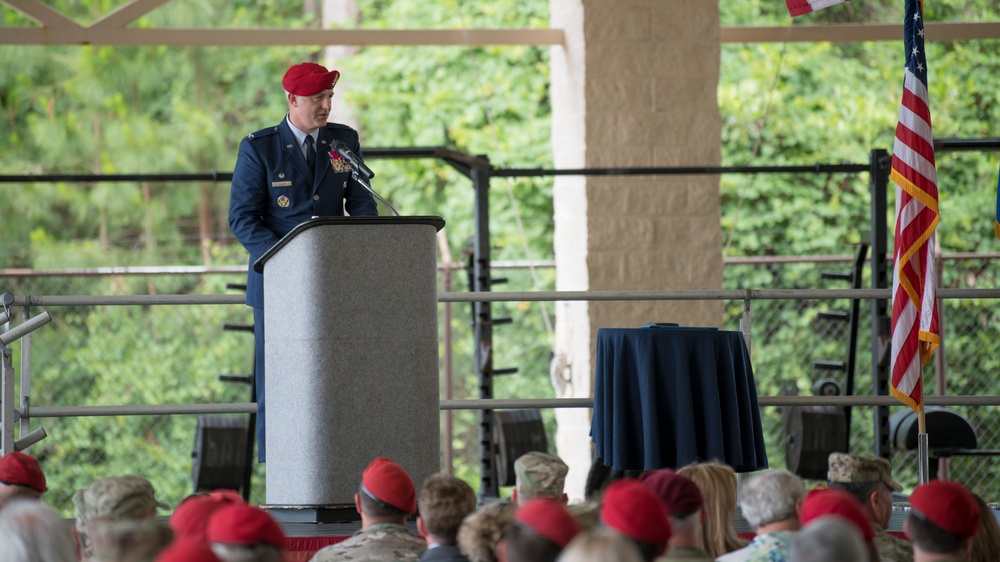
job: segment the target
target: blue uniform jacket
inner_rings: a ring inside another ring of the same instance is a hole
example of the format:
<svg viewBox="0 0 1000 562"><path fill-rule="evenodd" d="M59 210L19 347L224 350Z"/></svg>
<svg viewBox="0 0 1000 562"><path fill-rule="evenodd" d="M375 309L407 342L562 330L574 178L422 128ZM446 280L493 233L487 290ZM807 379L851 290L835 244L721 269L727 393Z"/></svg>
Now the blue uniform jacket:
<svg viewBox="0 0 1000 562"><path fill-rule="evenodd" d="M309 174L307 162L288 125L284 118L279 125L252 133L241 141L231 188L229 223L234 234L250 254L248 272L246 304L263 309L263 275L252 271L252 263L294 227L316 216L343 216L345 209L351 216L374 216L378 213L375 200L363 186L352 180L350 171L339 159L336 163L340 171L335 170L328 153L332 139L341 140L362 159L358 133L346 125L331 123L320 129L315 171Z"/></svg>

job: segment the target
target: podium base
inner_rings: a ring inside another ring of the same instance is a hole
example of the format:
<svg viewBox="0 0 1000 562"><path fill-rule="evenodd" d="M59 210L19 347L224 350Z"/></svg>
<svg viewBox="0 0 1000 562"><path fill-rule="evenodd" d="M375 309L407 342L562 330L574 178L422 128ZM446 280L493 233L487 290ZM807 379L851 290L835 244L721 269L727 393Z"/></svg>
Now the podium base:
<svg viewBox="0 0 1000 562"><path fill-rule="evenodd" d="M360 516L354 504L314 505L276 505L264 504L259 506L280 523L337 523L360 522Z"/></svg>

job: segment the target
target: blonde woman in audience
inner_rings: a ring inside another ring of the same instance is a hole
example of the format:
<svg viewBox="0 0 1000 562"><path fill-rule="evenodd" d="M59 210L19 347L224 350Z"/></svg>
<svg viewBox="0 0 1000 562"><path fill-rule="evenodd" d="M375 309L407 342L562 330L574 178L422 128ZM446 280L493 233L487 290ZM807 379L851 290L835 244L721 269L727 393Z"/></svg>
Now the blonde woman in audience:
<svg viewBox="0 0 1000 562"><path fill-rule="evenodd" d="M969 562L995 562L998 558L1000 551L1000 529L994 512L980 496L972 494L979 508L980 518L978 531L972 541Z"/></svg>
<svg viewBox="0 0 1000 562"><path fill-rule="evenodd" d="M556 562L643 562L642 556L633 541L615 532L605 529L597 528L580 534L568 544L558 558Z"/></svg>
<svg viewBox="0 0 1000 562"><path fill-rule="evenodd" d="M737 535L733 526L733 517L736 511L738 482L734 471L730 466L714 461L697 463L680 468L676 473L692 480L698 485L703 497L703 508L705 512L705 518L702 550L713 559L746 546L748 542Z"/></svg>

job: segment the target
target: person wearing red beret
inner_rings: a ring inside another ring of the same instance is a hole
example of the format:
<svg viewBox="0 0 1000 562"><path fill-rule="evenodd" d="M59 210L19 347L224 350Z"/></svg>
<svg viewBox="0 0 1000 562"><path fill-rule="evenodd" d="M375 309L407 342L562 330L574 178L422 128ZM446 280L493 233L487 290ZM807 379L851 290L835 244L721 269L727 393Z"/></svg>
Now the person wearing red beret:
<svg viewBox="0 0 1000 562"><path fill-rule="evenodd" d="M264 342L264 310L263 275L252 270L252 265L260 256L297 225L317 216L343 216L346 212L352 216L377 216L375 198L359 182L352 180L352 165L331 149L336 141L344 143L359 159L363 160L358 132L346 125L328 122L332 98L340 73L310 61L290 66L282 80L287 106L287 115L276 125L251 133L241 141L231 184L229 222L232 232L249 253L246 302L254 311L256 401L257 405L256 429L259 462L266 461Z"/></svg>
<svg viewBox="0 0 1000 562"><path fill-rule="evenodd" d="M515 513L513 524L507 531L497 547L497 557L499 562L554 562L563 550L580 532L579 525L560 500L549 498L536 498L528 501L519 507Z"/></svg>
<svg viewBox="0 0 1000 562"><path fill-rule="evenodd" d="M364 471L359 489L355 496L356 508L361 515L362 529L347 540L319 549L310 562L328 562L393 560L399 562L417 562L428 548L426 542L409 531L405 525L407 518L418 512L415 486L411 477L400 465L387 458L380 457L373 460Z"/></svg>
<svg viewBox="0 0 1000 562"><path fill-rule="evenodd" d="M45 477L35 457L16 451L0 457L0 509L6 504L16 499L22 499L39 500L42 494L47 490Z"/></svg>
<svg viewBox="0 0 1000 562"><path fill-rule="evenodd" d="M911 510L904 523L904 530L914 544L914 562L955 562L968 560L972 541L979 529L980 510L974 498L961 484L951 481L933 480L915 488L909 499Z"/></svg>
<svg viewBox="0 0 1000 562"><path fill-rule="evenodd" d="M622 479L611 484L605 492L600 512L600 522L603 527L611 529L632 540L636 544L646 562L651 562L664 553L672 533L667 508L659 497L636 479Z"/></svg>
<svg viewBox="0 0 1000 562"><path fill-rule="evenodd" d="M209 519L205 534L212 551L222 562L283 562L286 537L281 527L270 515L260 508L241 503L233 503L215 511Z"/></svg>
<svg viewBox="0 0 1000 562"><path fill-rule="evenodd" d="M639 478L640 482L659 497L663 502L669 514L671 533L666 554L656 560L660 562L671 562L679 560L686 560L706 562L714 562L714 558L709 557L701 547L703 540L703 523L705 519L703 508L703 498L696 483L667 467L643 473Z"/></svg>

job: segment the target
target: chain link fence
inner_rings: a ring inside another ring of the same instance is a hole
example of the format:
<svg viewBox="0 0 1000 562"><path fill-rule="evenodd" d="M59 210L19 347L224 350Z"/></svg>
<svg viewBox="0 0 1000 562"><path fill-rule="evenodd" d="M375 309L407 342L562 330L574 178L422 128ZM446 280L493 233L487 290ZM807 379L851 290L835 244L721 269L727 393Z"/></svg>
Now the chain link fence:
<svg viewBox="0 0 1000 562"><path fill-rule="evenodd" d="M34 406L89 406L245 402L250 400L249 384L219 380L221 375L250 376L253 363L253 338L251 332L224 329L225 325L248 326L253 322L250 308L241 305L57 307L50 310L55 322L32 334L30 398ZM72 492L105 475L135 473L152 479L160 497L173 507L192 491L192 453L198 421L196 416L163 415L31 419L31 428L44 427L50 437L30 448L48 470L50 491L45 498L65 514L72 517ZM820 312L849 309L849 301L753 301L752 359L760 395L809 395L814 381L832 377L845 389L844 373L814 367L815 361L845 361L848 353L848 323L824 318ZM942 308L944 339L943 350L948 394L1000 394L995 378L999 360L993 350L1000 336L995 302L948 300ZM244 283L245 274L236 271L210 274L63 276L17 276L0 280L0 290L23 295L235 294L227 285ZM850 273L850 257L840 261L806 261L735 262L727 264L724 275L725 289L849 288L849 282L823 277L823 271ZM946 261L942 285L949 287L997 288L998 269L992 256L967 256ZM951 461L950 475L986 498L1000 497L996 464L987 457L956 457ZM955 407L976 429L979 449L1000 450L1000 413L994 408ZM869 304L861 303L855 395L872 395ZM761 409L771 466L785 467L785 409L770 407ZM851 453L873 451L872 407L854 407L852 416ZM894 469L899 481L909 488L917 484L915 451L894 452ZM724 329L738 329L743 302L727 302ZM251 501L265 502L263 467L255 466ZM456 377L467 377L466 358L456 357ZM464 323L465 310L455 304L453 326ZM20 376L20 343L14 343L15 372ZM925 393L934 394L934 375L925 375ZM474 425L474 416L459 416L457 423ZM455 333L456 347L460 348L464 330ZM457 386L475 387L474 381L456 381ZM471 398L459 391L455 398ZM906 407L892 406L893 414Z"/></svg>

